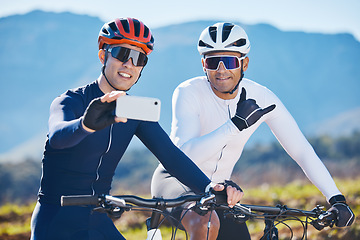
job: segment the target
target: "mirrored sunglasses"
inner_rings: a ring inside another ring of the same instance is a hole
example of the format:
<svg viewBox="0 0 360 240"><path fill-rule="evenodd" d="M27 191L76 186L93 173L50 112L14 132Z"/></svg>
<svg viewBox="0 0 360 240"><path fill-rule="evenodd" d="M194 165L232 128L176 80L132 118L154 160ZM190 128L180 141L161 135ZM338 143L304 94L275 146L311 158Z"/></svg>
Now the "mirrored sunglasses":
<svg viewBox="0 0 360 240"><path fill-rule="evenodd" d="M148 58L147 55L138 51L124 47L117 46L119 47L115 47L108 49L108 52L110 52L112 57L113 57L124 63L128 61L131 57L133 65L138 67L141 66L145 66L147 63Z"/></svg>
<svg viewBox="0 0 360 240"><path fill-rule="evenodd" d="M241 57L233 56L218 55L214 56L206 56L205 59L205 65L204 67L209 70L217 70L221 61L224 65L227 70L233 70L239 68L241 65L241 60L245 59L246 56Z"/></svg>

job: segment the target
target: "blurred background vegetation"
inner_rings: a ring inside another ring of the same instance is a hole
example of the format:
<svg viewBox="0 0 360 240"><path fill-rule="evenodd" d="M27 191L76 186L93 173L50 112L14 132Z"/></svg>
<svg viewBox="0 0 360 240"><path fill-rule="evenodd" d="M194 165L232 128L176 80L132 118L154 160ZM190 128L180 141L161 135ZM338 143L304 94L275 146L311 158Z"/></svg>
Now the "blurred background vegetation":
<svg viewBox="0 0 360 240"><path fill-rule="evenodd" d="M279 203L285 204L291 207L310 210L318 204L329 207L319 190L310 183L296 163L288 156L278 143L266 145L258 145L247 149L238 162L233 173L233 178L245 191L244 203L253 204L275 205ZM30 235L30 220L32 211L35 204L41 171L41 164L37 161L29 159L25 161L16 163L5 163L0 165L0 221L0 239L27 239ZM360 132L354 132L351 136L334 138L326 136L310 139L312 145L335 179L338 186L345 196L356 215L360 215L360 179L357 174L360 167ZM157 159L147 150L128 151L120 163L114 178L112 194L134 194L150 198L150 183L153 172L157 165ZM144 222L149 215L131 212L123 214L122 218L115 221L118 227L128 239L145 239L146 233ZM360 239L360 221L356 221L350 228L342 229L336 228L320 232L311 227L309 229L310 239ZM255 239L259 238L264 224L256 222L249 222L249 228ZM171 229L164 228L165 235L164 239L170 239ZM177 239L185 239L184 233L180 231ZM294 226L295 232L300 234L300 226ZM284 228L284 238L290 233ZM143 184L130 185L135 182Z"/></svg>

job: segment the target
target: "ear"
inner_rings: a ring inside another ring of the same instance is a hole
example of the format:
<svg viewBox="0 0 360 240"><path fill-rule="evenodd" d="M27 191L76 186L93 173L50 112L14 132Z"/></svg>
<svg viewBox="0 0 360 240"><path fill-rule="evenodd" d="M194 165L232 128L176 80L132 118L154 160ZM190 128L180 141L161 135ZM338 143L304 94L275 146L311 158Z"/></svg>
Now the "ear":
<svg viewBox="0 0 360 240"><path fill-rule="evenodd" d="M203 71L206 72L206 68L204 67L205 65L204 66L205 62L204 64L204 58L202 56L201 61L203 67Z"/></svg>
<svg viewBox="0 0 360 240"><path fill-rule="evenodd" d="M243 61L243 71L246 71L248 67L249 62L249 58L247 56Z"/></svg>
<svg viewBox="0 0 360 240"><path fill-rule="evenodd" d="M104 64L105 60L105 50L104 49L100 49L98 53L98 56L101 63Z"/></svg>

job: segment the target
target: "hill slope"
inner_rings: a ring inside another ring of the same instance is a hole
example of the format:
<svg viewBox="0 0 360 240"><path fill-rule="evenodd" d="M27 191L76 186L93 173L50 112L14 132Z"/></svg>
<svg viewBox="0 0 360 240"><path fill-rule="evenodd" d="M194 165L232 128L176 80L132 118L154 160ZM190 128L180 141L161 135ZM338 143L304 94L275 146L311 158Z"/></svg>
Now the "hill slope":
<svg viewBox="0 0 360 240"><path fill-rule="evenodd" d="M53 98L70 88L90 82L98 77L101 66L97 57L97 40L98 32L103 23L97 18L69 13L56 13L35 11L24 15L16 15L0 19L0 60L3 86L0 90L0 106L2 110L2 117L0 121L0 153L4 153L40 134L46 134L49 105ZM348 34L324 34L297 32L283 32L269 25L245 25L238 23L244 27L248 33L252 46L250 54L250 64L245 76L266 86L278 95L304 130L346 111L350 111L360 107L360 97L358 93L360 70L357 65L360 61L360 43ZM203 74L198 53L196 49L196 43L201 30L217 21L196 21L153 29L155 37L155 51L151 54L149 63L145 68L139 82L130 90L130 94L157 97L162 100L162 112L160 122L169 133L171 114L171 96L174 89L178 84L186 79ZM252 137L252 141L273 139L269 131L261 129ZM42 139L38 146L40 152L44 143Z"/></svg>

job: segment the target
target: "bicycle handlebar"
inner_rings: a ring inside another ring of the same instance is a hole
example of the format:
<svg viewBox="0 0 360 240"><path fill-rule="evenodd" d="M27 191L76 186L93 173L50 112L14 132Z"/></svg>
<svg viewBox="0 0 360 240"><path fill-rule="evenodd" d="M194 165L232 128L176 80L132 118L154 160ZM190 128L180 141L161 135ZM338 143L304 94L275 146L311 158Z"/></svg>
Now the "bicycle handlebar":
<svg viewBox="0 0 360 240"><path fill-rule="evenodd" d="M162 207L165 208L169 208L179 206L187 202L198 202L202 204L208 200L213 199L215 196L212 194L206 194L202 195L187 195L172 199L157 198L149 199L142 198L134 195L120 195L116 196L106 195L83 195L61 196L61 206L69 206L92 205L98 206L102 202L111 202L120 207L125 207L127 202L141 207L156 208ZM264 206L243 204L237 203L233 209L242 213L251 215L253 211L276 215L286 212L286 215L300 216L317 217L320 215L321 208L319 206L311 211L300 210L296 209L288 208L285 206L278 206L274 207L270 206ZM226 205L221 204L216 207L224 210L230 208Z"/></svg>
<svg viewBox="0 0 360 240"><path fill-rule="evenodd" d="M183 196L173 199L165 199L161 198L145 199L137 196L131 195L121 195L117 196L103 195L74 195L72 196L61 196L61 206L70 206L93 205L98 206L102 202L111 202L115 203L120 207L125 207L127 203L131 203L138 206L143 207L155 208L160 207L169 208L179 206L187 202L200 201L207 195L189 195ZM212 198L210 195L210 199Z"/></svg>
<svg viewBox="0 0 360 240"><path fill-rule="evenodd" d="M234 210L233 217L236 219L239 215L243 214L247 216L258 216L255 212L260 212L269 215L262 215L265 216L274 216L277 218L285 217L286 218L293 216L296 217L300 217L302 216L313 219L309 223L314 226L317 230L321 230L327 226L332 227L336 220L337 216L333 212L323 211L322 207L318 206L311 211L302 210L290 208L288 208L285 206L279 206L275 207L254 205L240 204L239 203L234 206ZM220 206L220 208L225 209L230 209L226 206Z"/></svg>
<svg viewBox="0 0 360 240"><path fill-rule="evenodd" d="M278 215L282 213L286 212L286 215L300 216L317 217L318 213L315 211L310 211L288 208L285 206L274 207L270 206L249 205L247 205L249 204L235 204L234 208L241 211L246 211L250 213L253 211L256 211L269 214Z"/></svg>
<svg viewBox="0 0 360 240"><path fill-rule="evenodd" d="M318 206L311 211L289 208L285 206L266 206L242 204L238 203L232 208L226 205L223 201L219 201L214 194L210 193L199 195L187 195L172 199L157 198L149 199L142 198L134 195L120 195L116 196L106 195L84 195L62 196L61 199L61 206L81 206L85 205L100 206L98 209L110 206L122 208L122 209L131 208L135 206L154 209L162 211L166 209L182 205L188 202L196 202L195 208L201 208L201 210L208 211L214 209L221 209L229 212L229 216L236 221L243 222L250 218L260 218L276 220L282 218L289 219L294 216L293 220L302 221L296 217L304 216L310 219L309 223L314 226L317 230L321 230L325 227L334 225L337 216L331 212L323 211L322 207Z"/></svg>

